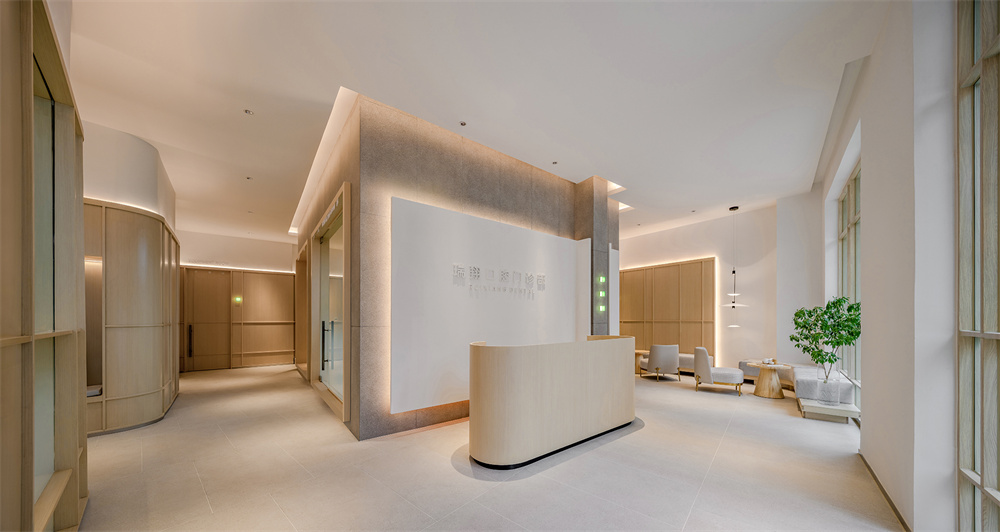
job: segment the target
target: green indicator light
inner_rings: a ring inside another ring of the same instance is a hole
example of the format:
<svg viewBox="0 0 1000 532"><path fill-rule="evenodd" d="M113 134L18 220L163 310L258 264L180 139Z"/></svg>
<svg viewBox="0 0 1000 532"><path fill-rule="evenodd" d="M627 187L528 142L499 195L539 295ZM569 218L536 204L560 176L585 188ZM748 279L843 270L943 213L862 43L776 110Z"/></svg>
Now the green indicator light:
<svg viewBox="0 0 1000 532"><path fill-rule="evenodd" d="M603 283L607 280L606 279L604 276L600 276L599 278L599 282L602 283Z"/></svg>
<svg viewBox="0 0 1000 532"><path fill-rule="evenodd" d="M603 312L604 310L605 312L605 307L604 305L600 305L599 307L599 311Z"/></svg>
<svg viewBox="0 0 1000 532"><path fill-rule="evenodd" d="M605 295L605 291L599 291L599 295L600 297L604 297Z"/></svg>
<svg viewBox="0 0 1000 532"><path fill-rule="evenodd" d="M242 297L238 296L237 295L234 299L234 300L236 303L240 303L242 301Z"/></svg>

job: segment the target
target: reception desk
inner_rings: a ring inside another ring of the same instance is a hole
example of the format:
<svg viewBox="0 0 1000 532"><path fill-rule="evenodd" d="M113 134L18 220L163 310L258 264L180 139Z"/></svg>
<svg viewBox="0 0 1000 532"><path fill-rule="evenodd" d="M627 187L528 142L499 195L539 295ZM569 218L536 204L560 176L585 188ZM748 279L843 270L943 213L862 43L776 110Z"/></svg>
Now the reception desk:
<svg viewBox="0 0 1000 532"><path fill-rule="evenodd" d="M498 469L511 469L525 465L566 448L630 424L634 418L634 337L590 336L589 341L525 346L489 346L479 341L470 345L470 417L469 425L471 457L483 466Z"/></svg>

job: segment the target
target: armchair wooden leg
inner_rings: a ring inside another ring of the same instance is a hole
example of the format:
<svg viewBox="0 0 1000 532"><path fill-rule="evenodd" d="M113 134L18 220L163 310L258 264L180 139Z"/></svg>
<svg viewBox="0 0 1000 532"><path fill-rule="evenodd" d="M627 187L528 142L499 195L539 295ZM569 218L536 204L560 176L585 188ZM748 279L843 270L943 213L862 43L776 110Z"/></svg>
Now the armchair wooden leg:
<svg viewBox="0 0 1000 532"><path fill-rule="evenodd" d="M679 369L678 369L677 373L678 381L679 383L681 380L681 373Z"/></svg>
<svg viewBox="0 0 1000 532"><path fill-rule="evenodd" d="M696 382L696 386L695 388L696 392L698 391L700 383L700 379L699 376L695 375Z"/></svg>
<svg viewBox="0 0 1000 532"><path fill-rule="evenodd" d="M660 374L660 369L658 366L656 369L655 367L657 377L656 379L658 383L659 380Z"/></svg>

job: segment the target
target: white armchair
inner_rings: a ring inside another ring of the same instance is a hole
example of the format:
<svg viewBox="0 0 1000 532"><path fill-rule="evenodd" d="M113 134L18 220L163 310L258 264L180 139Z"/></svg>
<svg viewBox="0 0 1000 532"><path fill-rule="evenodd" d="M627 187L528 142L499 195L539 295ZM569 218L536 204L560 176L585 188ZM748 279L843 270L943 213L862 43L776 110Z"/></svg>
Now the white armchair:
<svg viewBox="0 0 1000 532"><path fill-rule="evenodd" d="M744 378L744 374L742 370L734 368L716 367L712 367L709 362L709 356L707 350L702 347L696 347L694 355L694 370L696 382L696 392L700 384L729 385L734 385L739 396L741 396L741 388Z"/></svg>
<svg viewBox="0 0 1000 532"><path fill-rule="evenodd" d="M651 345L649 355L640 359L640 377L643 371L656 373L658 382L660 374L676 374L680 381L679 362L679 345Z"/></svg>

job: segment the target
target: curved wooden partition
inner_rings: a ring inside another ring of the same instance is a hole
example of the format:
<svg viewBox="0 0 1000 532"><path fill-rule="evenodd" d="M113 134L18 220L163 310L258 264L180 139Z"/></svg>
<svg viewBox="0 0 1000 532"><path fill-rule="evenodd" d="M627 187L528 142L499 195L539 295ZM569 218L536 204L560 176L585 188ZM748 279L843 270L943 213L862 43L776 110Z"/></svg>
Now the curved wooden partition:
<svg viewBox="0 0 1000 532"><path fill-rule="evenodd" d="M87 385L96 394L87 398L88 434L134 427L161 419L170 407L178 392L179 324L179 246L171 230L162 217L154 213L125 205L85 198L84 212L87 301Z"/></svg>
<svg viewBox="0 0 1000 532"><path fill-rule="evenodd" d="M483 342L470 343L470 456L483 466L496 469L510 469L523 466L566 448L630 424L634 418L634 337L593 336L582 342L520 346L488 346Z"/></svg>

